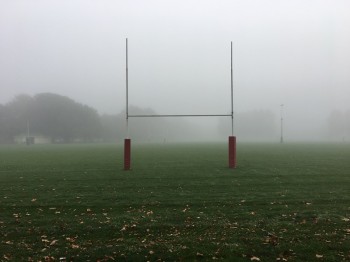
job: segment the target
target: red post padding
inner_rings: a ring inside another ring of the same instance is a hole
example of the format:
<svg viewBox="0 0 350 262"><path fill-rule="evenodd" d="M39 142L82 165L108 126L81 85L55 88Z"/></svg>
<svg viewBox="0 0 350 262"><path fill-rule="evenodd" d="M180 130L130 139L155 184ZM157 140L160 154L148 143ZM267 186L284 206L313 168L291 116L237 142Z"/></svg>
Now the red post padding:
<svg viewBox="0 0 350 262"><path fill-rule="evenodd" d="M236 137L234 136L229 136L229 168L236 168Z"/></svg>
<svg viewBox="0 0 350 262"><path fill-rule="evenodd" d="M130 170L131 166L131 139L128 138L124 140L124 170Z"/></svg>

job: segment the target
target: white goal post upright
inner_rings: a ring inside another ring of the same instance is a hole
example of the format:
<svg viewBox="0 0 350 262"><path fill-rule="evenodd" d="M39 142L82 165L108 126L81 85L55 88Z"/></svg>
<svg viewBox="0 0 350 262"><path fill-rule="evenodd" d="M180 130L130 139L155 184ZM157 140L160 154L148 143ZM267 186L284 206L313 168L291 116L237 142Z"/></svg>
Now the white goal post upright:
<svg viewBox="0 0 350 262"><path fill-rule="evenodd" d="M230 54L231 60L231 136L229 136L228 147L228 154L229 168L236 168L236 136L234 136L234 117L233 98L233 47L232 40L231 42L231 50Z"/></svg>
<svg viewBox="0 0 350 262"><path fill-rule="evenodd" d="M231 117L231 136L229 136L228 155L229 168L236 168L236 137L232 134L234 134L234 127L233 94L233 75L232 52L232 40L231 43L231 114L146 114L148 115L142 114L135 114L133 115L129 114L129 103L128 70L128 40L126 37L126 130L127 136L124 140L124 170L131 170L131 139L129 136L129 118L132 117L136 118L153 117Z"/></svg>
<svg viewBox="0 0 350 262"><path fill-rule="evenodd" d="M129 136L129 124L128 122L129 118L128 107L129 109L128 100L129 102L128 93L128 40L126 37L126 130L127 136L124 140L124 170L130 170L131 166L131 140Z"/></svg>

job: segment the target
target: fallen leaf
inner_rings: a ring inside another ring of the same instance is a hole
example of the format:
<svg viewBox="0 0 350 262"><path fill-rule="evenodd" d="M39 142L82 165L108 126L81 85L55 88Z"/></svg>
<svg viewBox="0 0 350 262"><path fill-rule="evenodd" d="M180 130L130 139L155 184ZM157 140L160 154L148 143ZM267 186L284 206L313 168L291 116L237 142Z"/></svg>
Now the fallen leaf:
<svg viewBox="0 0 350 262"><path fill-rule="evenodd" d="M250 260L253 261L260 261L260 258L256 257L257 256L252 256Z"/></svg>
<svg viewBox="0 0 350 262"><path fill-rule="evenodd" d="M198 252L197 252L196 256L199 257L203 257L203 254Z"/></svg>
<svg viewBox="0 0 350 262"><path fill-rule="evenodd" d="M70 246L74 249L78 249L79 247L79 245L73 244Z"/></svg>
<svg viewBox="0 0 350 262"><path fill-rule="evenodd" d="M67 241L72 243L75 242L76 239L75 238L67 237L66 238Z"/></svg>
<svg viewBox="0 0 350 262"><path fill-rule="evenodd" d="M323 258L323 255L316 254L316 258Z"/></svg>
<svg viewBox="0 0 350 262"><path fill-rule="evenodd" d="M52 246L56 244L57 242L57 240L53 240L50 244L50 246Z"/></svg>

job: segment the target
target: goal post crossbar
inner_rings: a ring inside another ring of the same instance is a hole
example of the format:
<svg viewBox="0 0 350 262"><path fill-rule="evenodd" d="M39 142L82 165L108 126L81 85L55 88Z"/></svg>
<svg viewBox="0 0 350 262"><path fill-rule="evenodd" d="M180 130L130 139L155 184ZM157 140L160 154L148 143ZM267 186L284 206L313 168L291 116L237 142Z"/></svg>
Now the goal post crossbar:
<svg viewBox="0 0 350 262"><path fill-rule="evenodd" d="M142 114L132 115L128 114L128 117L140 118L149 117L230 117L233 115L229 114L156 114L146 115Z"/></svg>

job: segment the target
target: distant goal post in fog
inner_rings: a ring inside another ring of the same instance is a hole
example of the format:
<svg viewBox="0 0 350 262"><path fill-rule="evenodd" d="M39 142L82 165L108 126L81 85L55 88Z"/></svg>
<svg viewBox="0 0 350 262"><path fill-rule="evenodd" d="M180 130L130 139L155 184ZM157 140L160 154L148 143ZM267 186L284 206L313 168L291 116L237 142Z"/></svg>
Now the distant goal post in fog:
<svg viewBox="0 0 350 262"><path fill-rule="evenodd" d="M231 117L231 134L228 138L228 168L236 168L236 136L234 136L234 122L233 99L233 71L232 48L232 40L231 43L231 90L231 114L129 114L129 96L128 65L128 38L126 38L126 123L127 135L124 141L124 170L131 170L131 139L129 136L129 118L160 118L183 117Z"/></svg>

